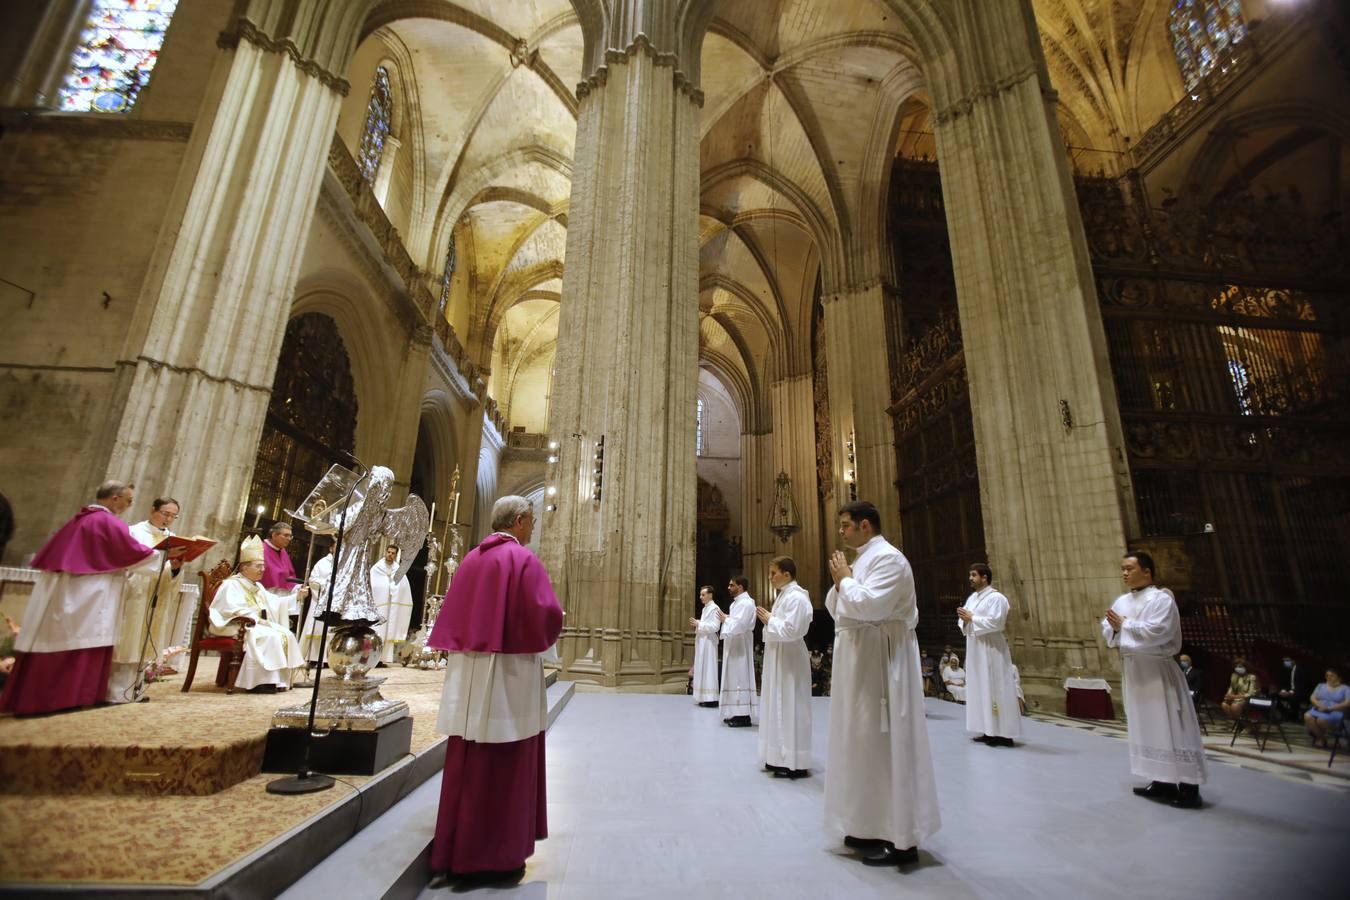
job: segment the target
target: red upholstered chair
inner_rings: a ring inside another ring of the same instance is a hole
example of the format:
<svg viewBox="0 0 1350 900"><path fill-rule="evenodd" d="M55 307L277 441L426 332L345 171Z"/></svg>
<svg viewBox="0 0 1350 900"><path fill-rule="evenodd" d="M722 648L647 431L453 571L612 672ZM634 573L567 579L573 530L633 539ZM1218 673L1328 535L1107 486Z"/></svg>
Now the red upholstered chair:
<svg viewBox="0 0 1350 900"><path fill-rule="evenodd" d="M182 690L188 692L193 680L200 652L204 650L219 652L221 659L215 684L226 687L226 693L233 694L243 656L243 642L246 626L240 619L238 632L233 635L217 635L210 632L209 608L221 584L231 573L231 565L226 561L221 561L212 569L199 573L202 583L192 641L190 660Z"/></svg>

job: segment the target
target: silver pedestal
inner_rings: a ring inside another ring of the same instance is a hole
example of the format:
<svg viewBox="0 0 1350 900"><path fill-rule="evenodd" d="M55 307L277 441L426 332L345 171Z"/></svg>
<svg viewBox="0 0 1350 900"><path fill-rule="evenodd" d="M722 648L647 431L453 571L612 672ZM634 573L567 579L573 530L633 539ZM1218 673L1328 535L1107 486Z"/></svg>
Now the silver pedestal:
<svg viewBox="0 0 1350 900"><path fill-rule="evenodd" d="M372 731L410 714L409 705L404 700L390 700L382 697L379 687L387 679L364 677L349 680L344 678L332 677L321 681L315 712L315 730L335 730ZM309 720L309 703L279 709L273 716L272 727L306 728Z"/></svg>

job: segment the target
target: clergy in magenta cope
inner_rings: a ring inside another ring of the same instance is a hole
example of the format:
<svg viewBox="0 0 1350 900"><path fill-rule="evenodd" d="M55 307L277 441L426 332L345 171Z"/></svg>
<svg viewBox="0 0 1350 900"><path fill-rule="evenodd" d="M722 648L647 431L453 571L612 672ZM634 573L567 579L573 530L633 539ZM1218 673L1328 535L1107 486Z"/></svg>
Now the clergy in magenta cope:
<svg viewBox="0 0 1350 900"><path fill-rule="evenodd" d="M89 707L105 698L122 609L123 590L128 573L158 566L155 551L134 539L121 516L134 502L134 485L110 479L97 489L94 500L63 525L36 554L30 566L40 571L15 642L15 665L0 697L0 711L23 715Z"/></svg>
<svg viewBox="0 0 1350 900"><path fill-rule="evenodd" d="M520 878L537 839L547 838L545 763L546 704L543 657L561 633L563 613L542 562L527 548L535 525L533 506L523 497L508 494L495 501L491 516L492 533L465 556L455 573L427 645L447 652L447 668L436 730L449 736L439 809L430 862L436 883L449 879L486 883Z"/></svg>

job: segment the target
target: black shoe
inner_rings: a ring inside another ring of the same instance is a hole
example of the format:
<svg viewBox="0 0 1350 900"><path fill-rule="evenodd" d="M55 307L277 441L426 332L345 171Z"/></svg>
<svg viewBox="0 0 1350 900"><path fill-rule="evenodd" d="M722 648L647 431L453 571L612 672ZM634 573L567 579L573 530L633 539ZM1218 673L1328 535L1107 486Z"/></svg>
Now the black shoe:
<svg viewBox="0 0 1350 900"><path fill-rule="evenodd" d="M1015 745L1013 739L1005 737L989 737L985 742L988 746L995 747L1014 747Z"/></svg>
<svg viewBox="0 0 1350 900"><path fill-rule="evenodd" d="M856 849L875 849L890 846L889 842L882 839L866 838L861 838L847 835L843 838L845 846Z"/></svg>
<svg viewBox="0 0 1350 900"><path fill-rule="evenodd" d="M699 702L698 705L699 707L708 708L714 708L719 705L717 701L707 701L703 702Z"/></svg>
<svg viewBox="0 0 1350 900"><path fill-rule="evenodd" d="M765 764L764 769L765 772L778 773L784 773L788 771L785 767L777 766L770 764Z"/></svg>
<svg viewBox="0 0 1350 900"><path fill-rule="evenodd" d="M866 865L878 867L887 866L901 866L916 863L918 859L917 847L913 847L902 850L896 850L890 843L886 843L884 847L864 857L862 861Z"/></svg>
<svg viewBox="0 0 1350 900"><path fill-rule="evenodd" d="M1177 785L1164 782L1153 781L1147 787L1136 787L1132 789L1135 795L1152 799L1170 799L1178 795Z"/></svg>
<svg viewBox="0 0 1350 900"><path fill-rule="evenodd" d="M750 727L752 723L749 716L735 716L731 718L723 721L730 727Z"/></svg>
<svg viewBox="0 0 1350 900"><path fill-rule="evenodd" d="M794 769L786 772L783 777L785 777L791 780L797 780L802 778L809 777L809 770L805 769Z"/></svg>
<svg viewBox="0 0 1350 900"><path fill-rule="evenodd" d="M254 687L249 690L250 693L265 694L273 694L278 692L278 686L274 684L262 684Z"/></svg>
<svg viewBox="0 0 1350 900"><path fill-rule="evenodd" d="M459 874L450 873L450 878L456 885L456 891L491 885L506 885L518 883L523 877L527 868L522 865L516 869L499 871L483 871Z"/></svg>
<svg viewBox="0 0 1350 900"><path fill-rule="evenodd" d="M1197 785L1182 783L1176 796L1171 801L1172 806L1185 809L1198 809L1202 807L1202 800Z"/></svg>
<svg viewBox="0 0 1350 900"><path fill-rule="evenodd" d="M971 738L973 742L983 743L987 743L991 740L989 736L984 734Z"/></svg>

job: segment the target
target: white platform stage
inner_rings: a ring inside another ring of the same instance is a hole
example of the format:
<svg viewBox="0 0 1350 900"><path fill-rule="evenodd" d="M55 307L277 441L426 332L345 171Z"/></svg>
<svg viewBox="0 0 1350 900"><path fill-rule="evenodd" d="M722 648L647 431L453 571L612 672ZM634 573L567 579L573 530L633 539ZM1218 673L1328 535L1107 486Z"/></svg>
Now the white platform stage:
<svg viewBox="0 0 1350 900"><path fill-rule="evenodd" d="M945 826L921 851L921 864L906 873L866 868L823 832L821 821L828 699L815 699L815 764L812 778L790 783L756 771L757 730L724 728L716 710L698 708L685 696L578 693L547 736L550 839L540 843L522 883L509 889L475 889L474 896L511 895L518 898L791 898L920 897L947 898L1202 898L1344 897L1350 877L1343 863L1350 840L1350 793L1212 760L1203 811L1183 811L1132 796L1124 740L1028 719L1025 738L1016 749L991 748L971 742L963 729L965 708L933 699L926 702ZM450 898L451 890L425 890L422 898Z"/></svg>

